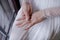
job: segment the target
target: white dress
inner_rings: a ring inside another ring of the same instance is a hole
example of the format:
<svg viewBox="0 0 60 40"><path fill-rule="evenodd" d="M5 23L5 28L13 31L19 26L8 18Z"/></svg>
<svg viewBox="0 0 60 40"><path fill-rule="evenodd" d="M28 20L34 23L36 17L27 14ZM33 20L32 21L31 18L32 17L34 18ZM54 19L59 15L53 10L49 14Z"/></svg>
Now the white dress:
<svg viewBox="0 0 60 40"><path fill-rule="evenodd" d="M60 33L60 17L59 16L55 17L50 17L47 19L39 23L38 23L30 28L31 29L27 31L25 30L23 29L25 28L20 28L16 26L16 22L17 24L16 19L17 19L21 17L22 17L21 11L22 13L22 6L20 10L19 10L15 20L13 24L12 29L11 31L9 40L60 40L59 38L60 36L59 37ZM31 0L31 1L34 11L36 10L40 10L52 7L59 7L60 6L59 2L60 4L60 0Z"/></svg>

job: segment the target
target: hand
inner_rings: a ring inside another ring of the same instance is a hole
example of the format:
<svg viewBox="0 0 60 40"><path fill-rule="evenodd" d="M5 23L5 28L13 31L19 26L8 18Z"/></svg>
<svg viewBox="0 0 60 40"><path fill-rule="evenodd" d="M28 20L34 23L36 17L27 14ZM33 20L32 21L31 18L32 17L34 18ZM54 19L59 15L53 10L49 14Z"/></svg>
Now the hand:
<svg viewBox="0 0 60 40"><path fill-rule="evenodd" d="M30 15L32 14L32 7L30 3L26 3L24 2L23 1L22 6L23 10L22 8L23 13L21 14L23 14L23 18L21 19L23 19L25 15L25 19L28 20L30 19Z"/></svg>
<svg viewBox="0 0 60 40"><path fill-rule="evenodd" d="M25 25L26 24L28 24L27 28L24 28L27 30L31 28L31 27L37 23L41 22L45 19L44 12L45 11L40 11L33 13L31 17L31 20L29 21L24 20L23 19L23 24L24 23L24 21L26 21ZM17 27L18 26L23 26L23 25L22 23L18 23Z"/></svg>
<svg viewBox="0 0 60 40"><path fill-rule="evenodd" d="M44 11L39 11L34 13L33 12L31 20L26 24L28 24L27 28L24 29L27 30L29 29L34 25L38 23L44 21L42 20L46 19L44 12L45 13Z"/></svg>
<svg viewBox="0 0 60 40"><path fill-rule="evenodd" d="M22 26L27 23L27 20L28 22L32 13L32 9L31 4L27 3L22 3L22 18L16 20L18 21L22 21L18 23L18 25ZM21 24L22 25L20 25L20 24Z"/></svg>

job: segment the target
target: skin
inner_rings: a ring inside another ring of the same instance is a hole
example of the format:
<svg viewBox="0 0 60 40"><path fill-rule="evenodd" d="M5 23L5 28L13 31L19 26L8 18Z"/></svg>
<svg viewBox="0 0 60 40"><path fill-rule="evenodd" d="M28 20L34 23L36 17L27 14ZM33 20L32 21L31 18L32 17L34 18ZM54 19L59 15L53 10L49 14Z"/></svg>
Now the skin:
<svg viewBox="0 0 60 40"><path fill-rule="evenodd" d="M17 23L17 27L18 26L22 27L26 24L28 24L27 28L24 29L27 30L37 23L41 22L45 19L47 18L44 16L44 11L36 11L38 12L34 12L32 15L30 20L28 21L27 22L24 18L22 24L21 22ZM24 21L28 23L26 23L24 24ZM17 21L21 21L23 20L19 20Z"/></svg>
<svg viewBox="0 0 60 40"><path fill-rule="evenodd" d="M41 22L46 19L48 18L46 17L50 18L48 17L55 16L60 16L60 7L56 7L54 8L50 8L38 11L33 13L31 17L31 19L29 23L27 23L28 25L29 26L25 29L28 30L29 29L34 25ZM49 15L48 16L48 14L49 14Z"/></svg>
<svg viewBox="0 0 60 40"><path fill-rule="evenodd" d="M21 24L21 26L25 25L30 19L32 14L32 7L30 3L26 2L24 1L26 0L23 0L22 3L21 8L22 6L22 18L16 20L18 21L23 20L23 21L17 24L17 26Z"/></svg>
<svg viewBox="0 0 60 40"><path fill-rule="evenodd" d="M22 7L23 8L22 13L23 15L22 20L24 17L24 15L27 21L30 19L30 15L32 15L32 7L30 3L26 2L23 0L21 8Z"/></svg>
<svg viewBox="0 0 60 40"><path fill-rule="evenodd" d="M25 5L22 5L23 9L22 11L23 11L22 15L23 13L23 17L19 19L17 19L17 21L21 21L23 22L19 22L15 25L22 27L26 24L28 24L27 28L24 29L27 30L29 29L34 25L41 22L48 17L52 16L56 16L60 15L60 7L50 8L38 11L37 11L33 13L32 12L32 8L31 4L23 2L24 3L21 3Z"/></svg>
<svg viewBox="0 0 60 40"><path fill-rule="evenodd" d="M32 14L31 19L27 24L28 24L27 28L24 29L27 30L29 29L34 25L41 22L47 18L44 16L44 11L38 11L36 12L35 12Z"/></svg>

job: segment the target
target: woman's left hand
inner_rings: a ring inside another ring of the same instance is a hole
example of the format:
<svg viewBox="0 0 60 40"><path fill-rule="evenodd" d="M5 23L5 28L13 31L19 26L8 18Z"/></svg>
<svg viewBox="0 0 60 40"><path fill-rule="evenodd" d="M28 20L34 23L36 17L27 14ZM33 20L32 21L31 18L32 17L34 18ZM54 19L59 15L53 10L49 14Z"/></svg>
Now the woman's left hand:
<svg viewBox="0 0 60 40"><path fill-rule="evenodd" d="M45 19L46 19L44 12L45 13L44 11L38 11L34 13L33 13L31 17L31 19L27 24L29 25L24 29L26 30L30 29L32 26L43 21Z"/></svg>
<svg viewBox="0 0 60 40"><path fill-rule="evenodd" d="M23 20L23 24L25 21L28 23L25 23L29 25L24 29L26 30L30 29L32 26L38 23L43 21L45 19L44 15L44 11L39 11L34 13L33 13L31 17L30 21L29 21ZM24 27L23 26L25 26L21 23L22 24L18 23L17 26ZM20 21L21 21L21 20L20 19ZM22 26L21 26L21 25L22 25Z"/></svg>

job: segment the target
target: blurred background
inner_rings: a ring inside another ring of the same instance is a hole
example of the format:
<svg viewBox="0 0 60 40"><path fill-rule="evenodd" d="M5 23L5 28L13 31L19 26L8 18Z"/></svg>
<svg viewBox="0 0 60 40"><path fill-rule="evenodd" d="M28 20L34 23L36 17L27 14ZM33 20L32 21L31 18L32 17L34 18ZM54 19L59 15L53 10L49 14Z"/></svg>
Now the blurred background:
<svg viewBox="0 0 60 40"><path fill-rule="evenodd" d="M0 0L0 40L8 40L9 38L9 34L13 23L18 11L20 8L20 0Z"/></svg>

